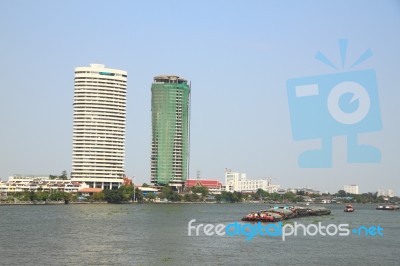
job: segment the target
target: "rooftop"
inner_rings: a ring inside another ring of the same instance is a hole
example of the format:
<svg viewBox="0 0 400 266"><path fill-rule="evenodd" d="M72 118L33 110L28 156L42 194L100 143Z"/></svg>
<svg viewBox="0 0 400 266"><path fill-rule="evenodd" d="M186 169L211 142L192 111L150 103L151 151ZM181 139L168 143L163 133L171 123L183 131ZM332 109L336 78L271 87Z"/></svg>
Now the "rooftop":
<svg viewBox="0 0 400 266"><path fill-rule="evenodd" d="M157 83L179 83L177 84L187 83L187 80L178 76L174 75L161 75L154 77L154 82Z"/></svg>

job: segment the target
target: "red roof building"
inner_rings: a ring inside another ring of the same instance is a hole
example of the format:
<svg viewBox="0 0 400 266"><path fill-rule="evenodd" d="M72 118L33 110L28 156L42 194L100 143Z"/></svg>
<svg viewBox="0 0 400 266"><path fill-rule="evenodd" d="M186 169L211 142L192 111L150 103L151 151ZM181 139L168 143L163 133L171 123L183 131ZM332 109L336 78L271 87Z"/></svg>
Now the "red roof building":
<svg viewBox="0 0 400 266"><path fill-rule="evenodd" d="M187 179L185 185L186 187L191 188L197 186L207 187L210 192L213 193L221 193L222 188L222 184L219 180L203 179Z"/></svg>
<svg viewBox="0 0 400 266"><path fill-rule="evenodd" d="M79 190L78 189L78 193L97 193L102 192L102 189L100 188L84 188Z"/></svg>

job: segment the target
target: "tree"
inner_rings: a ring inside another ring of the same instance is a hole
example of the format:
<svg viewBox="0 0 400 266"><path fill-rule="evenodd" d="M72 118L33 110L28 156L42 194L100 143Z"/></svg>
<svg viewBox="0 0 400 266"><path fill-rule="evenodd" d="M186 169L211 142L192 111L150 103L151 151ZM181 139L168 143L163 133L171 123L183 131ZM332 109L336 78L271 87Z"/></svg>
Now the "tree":
<svg viewBox="0 0 400 266"><path fill-rule="evenodd" d="M111 190L107 189L103 191L104 195L104 199L109 203L121 203L122 201L122 193L120 191L116 190Z"/></svg>
<svg viewBox="0 0 400 266"><path fill-rule="evenodd" d="M208 195L209 193L208 189L207 187L199 186L195 186L191 188L191 191L194 193L201 193L203 197Z"/></svg>
<svg viewBox="0 0 400 266"><path fill-rule="evenodd" d="M134 197L136 197L132 200L139 202L142 202L144 197L143 194L143 192L137 188L135 189L135 193Z"/></svg>
<svg viewBox="0 0 400 266"><path fill-rule="evenodd" d="M65 199L64 192L63 192L56 190L52 190L49 197L51 201L52 200L57 201L63 200Z"/></svg>
<svg viewBox="0 0 400 266"><path fill-rule="evenodd" d="M171 189L172 188L168 186L164 186L162 189L161 193L160 198L165 198L169 201L175 202L177 201L181 201L182 199L180 195L176 192Z"/></svg>
<svg viewBox="0 0 400 266"><path fill-rule="evenodd" d="M36 194L37 200L44 201L46 201L49 197L49 192L45 191L39 191L39 189L37 193L36 191Z"/></svg>
<svg viewBox="0 0 400 266"><path fill-rule="evenodd" d="M68 178L67 171L65 170L63 171L62 171L61 175L58 177L63 180L69 179Z"/></svg>
<svg viewBox="0 0 400 266"><path fill-rule="evenodd" d="M339 190L337 194L339 197L346 197L347 193L343 190Z"/></svg>
<svg viewBox="0 0 400 266"><path fill-rule="evenodd" d="M199 201L200 197L195 193L191 193L193 194L185 194L183 198L184 201L189 202L195 202Z"/></svg>
<svg viewBox="0 0 400 266"><path fill-rule="evenodd" d="M142 187L148 187L150 186L146 183L144 183L143 182Z"/></svg>
<svg viewBox="0 0 400 266"><path fill-rule="evenodd" d="M103 192L96 192L98 193L93 193L93 196L92 194L91 198L93 201L97 201L100 202L104 200L105 196Z"/></svg>
<svg viewBox="0 0 400 266"><path fill-rule="evenodd" d="M30 201L33 201L38 199L37 196L34 191L30 191L29 193L29 197Z"/></svg>
<svg viewBox="0 0 400 266"><path fill-rule="evenodd" d="M147 200L152 202L156 197L154 193L147 193L145 197L146 200L147 198Z"/></svg>
<svg viewBox="0 0 400 266"><path fill-rule="evenodd" d="M121 194L122 201L128 201L132 200L133 196L133 192L134 188L132 185L123 185L119 187L117 191Z"/></svg>
<svg viewBox="0 0 400 266"><path fill-rule="evenodd" d="M172 189L168 186L164 186L161 191L160 198L164 198L168 199L173 193Z"/></svg>
<svg viewBox="0 0 400 266"><path fill-rule="evenodd" d="M182 198L177 192L173 192L172 195L167 199L173 202L177 202L182 200Z"/></svg>
<svg viewBox="0 0 400 266"><path fill-rule="evenodd" d="M223 191L221 194L221 201L223 201L231 203L241 202L243 197L243 194L240 192L235 192L237 191L232 192L234 193L230 192Z"/></svg>
<svg viewBox="0 0 400 266"><path fill-rule="evenodd" d="M290 202L295 202L296 200L296 196L295 194L291 192L288 192L284 194L284 199Z"/></svg>
<svg viewBox="0 0 400 266"><path fill-rule="evenodd" d="M217 194L216 196L215 194L215 198L216 202L220 203L222 199L222 198L221 194Z"/></svg>

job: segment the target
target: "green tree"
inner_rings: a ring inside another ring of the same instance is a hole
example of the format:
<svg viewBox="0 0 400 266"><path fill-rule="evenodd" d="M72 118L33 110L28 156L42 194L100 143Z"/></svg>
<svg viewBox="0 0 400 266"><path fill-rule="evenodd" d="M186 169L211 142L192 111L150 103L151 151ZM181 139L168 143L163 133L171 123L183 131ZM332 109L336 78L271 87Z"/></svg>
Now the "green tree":
<svg viewBox="0 0 400 266"><path fill-rule="evenodd" d="M346 197L347 195L347 193L343 190L339 190L337 194L338 197Z"/></svg>
<svg viewBox="0 0 400 266"><path fill-rule="evenodd" d="M217 194L216 196L215 194L215 199L217 203L221 203L222 198L221 194Z"/></svg>
<svg viewBox="0 0 400 266"><path fill-rule="evenodd" d="M207 187L199 186L195 186L191 188L191 191L194 193L201 193L203 197L207 196L209 193L209 191Z"/></svg>
<svg viewBox="0 0 400 266"><path fill-rule="evenodd" d="M32 201L37 200L38 199L36 193L34 191L30 191L29 194L29 200Z"/></svg>
<svg viewBox="0 0 400 266"><path fill-rule="evenodd" d="M185 194L183 198L184 201L189 202L196 202L200 200L200 198L196 193L192 193L190 194Z"/></svg>
<svg viewBox="0 0 400 266"><path fill-rule="evenodd" d="M36 192L36 194L37 200L44 201L46 201L49 197L49 192L45 191L40 191Z"/></svg>
<svg viewBox="0 0 400 266"><path fill-rule="evenodd" d="M151 202L154 201L154 200L156 197L154 193L147 193L145 197L144 198L149 201Z"/></svg>
<svg viewBox="0 0 400 266"><path fill-rule="evenodd" d="M168 199L168 200L173 202L177 202L182 200L182 198L178 193L174 191L170 197L166 199Z"/></svg>
<svg viewBox="0 0 400 266"><path fill-rule="evenodd" d="M137 188L135 189L135 193L134 197L136 198L132 199L138 202L143 202L144 196L143 197L143 192Z"/></svg>
<svg viewBox="0 0 400 266"><path fill-rule="evenodd" d="M167 186L164 186L161 191L160 198L168 199L169 200L173 194L173 192L171 188L172 187Z"/></svg>
<svg viewBox="0 0 400 266"><path fill-rule="evenodd" d="M228 203L232 203L241 202L243 198L243 194L240 192L233 191L235 192L231 193L233 192L229 192L223 191L221 194L221 201L228 202Z"/></svg>
<svg viewBox="0 0 400 266"><path fill-rule="evenodd" d="M67 171L65 170L63 171L62 171L61 175L58 177L63 180L69 179L68 178Z"/></svg>
<svg viewBox="0 0 400 266"><path fill-rule="evenodd" d="M286 192L288 193L285 193L283 197L284 197L284 199L290 202L295 202L296 200L296 196L295 194L291 192Z"/></svg>
<svg viewBox="0 0 400 266"><path fill-rule="evenodd" d="M56 190L52 190L49 197L50 200L57 201L63 200L65 199L64 192Z"/></svg>
<svg viewBox="0 0 400 266"><path fill-rule="evenodd" d="M99 202L103 201L105 197L104 192L96 192L98 193L94 193L91 195L91 199L94 201Z"/></svg>
<svg viewBox="0 0 400 266"><path fill-rule="evenodd" d="M103 191L104 195L104 199L109 203L121 203L123 199L122 197L122 193L120 191L116 190L111 190L107 189Z"/></svg>
<svg viewBox="0 0 400 266"><path fill-rule="evenodd" d="M132 200L133 196L133 192L134 188L133 185L123 185L119 187L117 191L121 194L122 201L128 201Z"/></svg>

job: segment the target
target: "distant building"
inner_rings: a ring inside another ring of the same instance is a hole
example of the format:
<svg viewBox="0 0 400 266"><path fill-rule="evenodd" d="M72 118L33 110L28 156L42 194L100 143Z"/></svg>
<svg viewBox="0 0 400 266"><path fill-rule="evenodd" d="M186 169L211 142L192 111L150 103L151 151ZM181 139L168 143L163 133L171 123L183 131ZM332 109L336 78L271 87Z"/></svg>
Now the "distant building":
<svg viewBox="0 0 400 266"><path fill-rule="evenodd" d="M344 185L344 189L343 189L346 193L353 194L359 194L359 189L358 185L353 184L351 185Z"/></svg>
<svg viewBox="0 0 400 266"><path fill-rule="evenodd" d="M70 193L76 193L80 189L89 187L86 183L76 182L69 179L64 180L62 179L50 179L49 176L41 175L14 175L9 177L8 181L0 182L0 191L2 194L6 193L30 191L36 192L37 191L54 191L54 190L67 192Z"/></svg>
<svg viewBox="0 0 400 266"><path fill-rule="evenodd" d="M395 195L395 194L394 190L390 189L384 190L386 189L379 189L378 192L377 196L380 197L378 196L390 197L394 197Z"/></svg>
<svg viewBox="0 0 400 266"><path fill-rule="evenodd" d="M112 189L116 189L123 184L125 153L126 98L127 82L127 71L106 68L101 64L91 64L90 67L75 67L74 94L73 143L71 180L79 182L84 182L88 184L90 188Z"/></svg>
<svg viewBox="0 0 400 266"><path fill-rule="evenodd" d="M242 192L255 192L259 189L262 189L267 192L272 193L277 192L279 185L272 185L271 180L264 179L252 180L246 178L246 174L244 173L233 172L229 169L230 170L226 169L225 174L225 190L229 192L235 192L233 191Z"/></svg>
<svg viewBox="0 0 400 266"><path fill-rule="evenodd" d="M147 187L139 186L138 189L139 190L142 192L143 196L145 196L149 194L153 194L155 197L159 191L158 189L150 187Z"/></svg>
<svg viewBox="0 0 400 266"><path fill-rule="evenodd" d="M221 194L222 190L222 184L219 180L203 179L187 179L185 183L185 187L190 188L198 186L206 187L211 194Z"/></svg>
<svg viewBox="0 0 400 266"><path fill-rule="evenodd" d="M287 189L287 192L291 192L295 194L309 195L314 194L321 194L319 190L317 190L310 188L306 187L302 187L300 188L291 188Z"/></svg>
<svg viewBox="0 0 400 266"><path fill-rule="evenodd" d="M152 96L151 100L152 120L152 137L151 160L151 183L156 186L163 186L168 185L175 188L176 190L181 191L188 177L189 165L189 144L190 102L191 88L187 81L179 76L169 75L155 76L151 88Z"/></svg>

